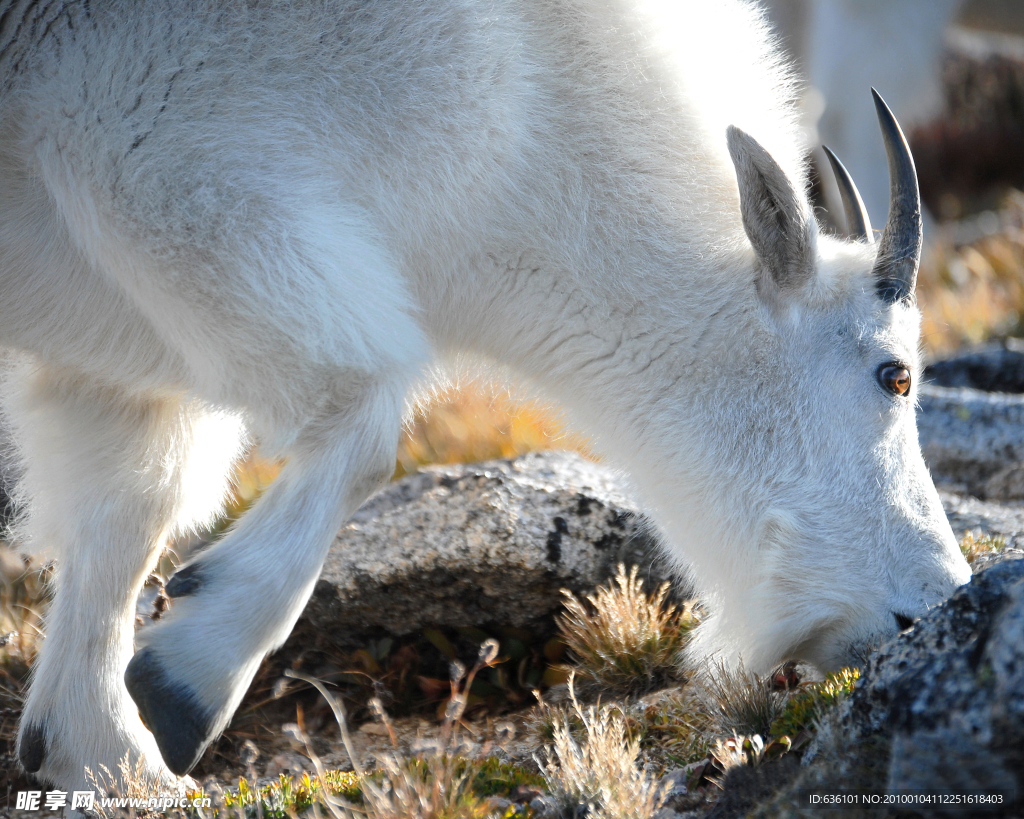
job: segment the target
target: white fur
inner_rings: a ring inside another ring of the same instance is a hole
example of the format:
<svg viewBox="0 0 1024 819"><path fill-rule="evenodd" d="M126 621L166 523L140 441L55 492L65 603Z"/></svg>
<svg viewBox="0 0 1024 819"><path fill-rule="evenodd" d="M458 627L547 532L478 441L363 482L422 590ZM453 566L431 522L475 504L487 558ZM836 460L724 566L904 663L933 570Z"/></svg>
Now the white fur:
<svg viewBox="0 0 1024 819"><path fill-rule="evenodd" d="M725 128L738 125L765 146L802 198L806 178L791 85L756 12L741 2L589 0L411 0L399 3L316 0L278 4L113 0L85 5L0 0L0 340L19 354L7 386L7 409L25 461L26 542L53 550L60 562L55 600L23 723L44 725L47 753L39 774L68 789L84 785L83 766L115 765L127 749L170 779L120 680L132 648L132 603L168 532L209 518L222 500L230 463L247 433L289 461L279 480L232 532L197 560L210 582L141 635L162 664L224 728L263 654L282 642L303 607L337 527L392 470L404 400L434 361L462 353L497 363L566 412L608 458L630 472L679 565L689 567L715 612L694 647L763 669L786 657L803 657L828 668L849 662L867 642L895 633L894 611L916 617L969 577L919 453L912 402L885 394L874 377L879 364L899 359L919 374L917 310L884 304L873 294L873 249L812 235L811 280L777 288L758 263L744 230Z"/></svg>

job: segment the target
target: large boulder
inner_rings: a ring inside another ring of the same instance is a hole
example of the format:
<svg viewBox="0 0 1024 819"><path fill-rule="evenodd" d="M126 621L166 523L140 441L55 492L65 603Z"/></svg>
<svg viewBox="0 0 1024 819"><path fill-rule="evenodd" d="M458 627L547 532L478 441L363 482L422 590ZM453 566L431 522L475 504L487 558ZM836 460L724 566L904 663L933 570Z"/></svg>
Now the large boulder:
<svg viewBox="0 0 1024 819"><path fill-rule="evenodd" d="M954 388L938 387L925 384L919 389L918 431L924 457L937 483L981 498L996 499L1024 499L1024 395L986 392L964 387Z"/></svg>
<svg viewBox="0 0 1024 819"><path fill-rule="evenodd" d="M988 500L1024 499L1024 339L1007 339L1001 342L965 350L947 359L930 364L924 372L925 382L920 389L919 433L923 454L938 484Z"/></svg>
<svg viewBox="0 0 1024 819"><path fill-rule="evenodd" d="M365 504L339 533L303 617L341 644L381 630L400 637L428 626L450 628L493 625L535 628L562 607L562 587L583 594L614 574L617 563L639 564L649 590L673 575L658 550L655 537L632 500L625 480L609 469L567 452L534 453L515 460L429 468L391 485Z"/></svg>
<svg viewBox="0 0 1024 819"><path fill-rule="evenodd" d="M970 388L987 392L1024 393L1024 339L1009 338L999 342L966 349L948 358L930 364L925 368L924 376L927 382L934 386L950 388Z"/></svg>

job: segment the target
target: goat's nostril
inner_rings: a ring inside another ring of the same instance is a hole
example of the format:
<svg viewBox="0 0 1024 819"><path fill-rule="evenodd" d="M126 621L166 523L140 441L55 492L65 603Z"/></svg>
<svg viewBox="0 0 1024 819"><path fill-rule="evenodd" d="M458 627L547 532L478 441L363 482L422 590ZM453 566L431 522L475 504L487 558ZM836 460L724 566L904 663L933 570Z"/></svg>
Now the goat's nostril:
<svg viewBox="0 0 1024 819"><path fill-rule="evenodd" d="M904 631L912 627L914 621L912 618L900 613L893 613L897 624L900 631Z"/></svg>

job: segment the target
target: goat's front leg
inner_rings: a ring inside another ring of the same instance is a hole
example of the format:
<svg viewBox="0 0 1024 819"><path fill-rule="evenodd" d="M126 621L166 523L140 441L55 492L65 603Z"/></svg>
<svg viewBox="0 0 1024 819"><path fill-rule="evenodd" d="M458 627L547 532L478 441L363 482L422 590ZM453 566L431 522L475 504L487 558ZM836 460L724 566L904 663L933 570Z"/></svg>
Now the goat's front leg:
<svg viewBox="0 0 1024 819"><path fill-rule="evenodd" d="M129 664L124 680L147 726L153 731L165 761L173 772L184 775L197 761L206 747L227 725L265 654L285 641L311 593L327 551L340 526L372 491L387 481L394 469L405 384L382 380L371 385L354 386L360 377L353 377L346 394L336 396L325 411L302 430L279 477L259 501L223 539L180 570L165 587L173 601L169 615L139 636L145 642Z"/></svg>
<svg viewBox="0 0 1024 819"><path fill-rule="evenodd" d="M172 785L176 780L162 762L152 735L144 728L122 678L132 654L136 598L171 529L197 510L184 483L199 470L208 515L223 502L229 470L240 440L240 424L171 398L140 399L35 365L12 376L7 385L7 411L24 460L20 489L28 502L28 515L21 527L26 546L46 550L56 558L53 601L46 617L46 637L35 666L19 734L18 754L26 771L67 790L90 789L86 768L99 775L103 765L117 776L119 763L128 755L128 763L157 785ZM208 481L216 472L220 492Z"/></svg>

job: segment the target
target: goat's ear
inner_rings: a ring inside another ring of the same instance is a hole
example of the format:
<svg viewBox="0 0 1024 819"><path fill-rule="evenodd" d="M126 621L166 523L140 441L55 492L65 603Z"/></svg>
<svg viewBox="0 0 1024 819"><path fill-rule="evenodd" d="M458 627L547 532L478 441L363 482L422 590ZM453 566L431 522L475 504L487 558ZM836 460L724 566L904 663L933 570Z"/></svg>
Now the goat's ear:
<svg viewBox="0 0 1024 819"><path fill-rule="evenodd" d="M730 126L727 131L728 146L736 170L744 229L762 266L763 275L761 285L767 284L778 290L792 290L804 284L814 272L814 243L817 227L810 213L806 198L797 192L781 167L756 140L735 126Z"/></svg>

